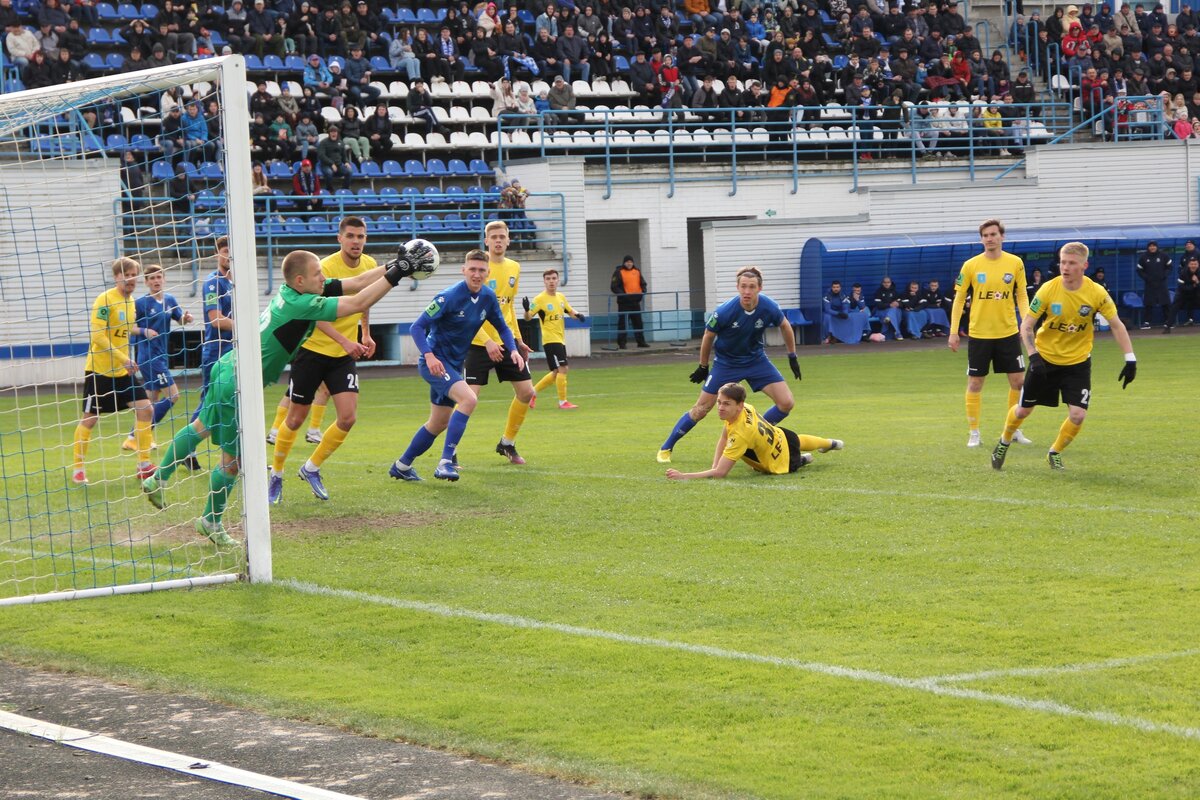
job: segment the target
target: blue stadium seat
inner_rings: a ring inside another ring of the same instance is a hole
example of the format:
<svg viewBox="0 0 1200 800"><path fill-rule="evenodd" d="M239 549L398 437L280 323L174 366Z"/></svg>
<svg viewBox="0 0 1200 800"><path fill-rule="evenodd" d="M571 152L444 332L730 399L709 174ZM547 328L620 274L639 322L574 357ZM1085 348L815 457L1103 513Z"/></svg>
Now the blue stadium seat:
<svg viewBox="0 0 1200 800"><path fill-rule="evenodd" d="M629 63L626 57L622 55L614 55L614 66L617 72L622 73L628 72L629 68Z"/></svg>
<svg viewBox="0 0 1200 800"><path fill-rule="evenodd" d="M536 20L532 12L526 9L519 8L517 14L518 19L521 25L532 29L535 25Z"/></svg>
<svg viewBox="0 0 1200 800"><path fill-rule="evenodd" d="M398 23L404 25L414 25L418 22L418 18L409 7L402 7L397 9L396 18Z"/></svg>
<svg viewBox="0 0 1200 800"><path fill-rule="evenodd" d="M128 147L128 141L124 135L120 134L109 134L106 140L106 148L110 151L122 151Z"/></svg>
<svg viewBox="0 0 1200 800"><path fill-rule="evenodd" d="M373 161L365 161L360 168L360 172L363 177L373 179L383 177L383 172L378 164Z"/></svg>
<svg viewBox="0 0 1200 800"><path fill-rule="evenodd" d="M212 29L210 32L210 36L213 46L218 49L222 48L229 43L218 30Z"/></svg>
<svg viewBox="0 0 1200 800"><path fill-rule="evenodd" d="M140 8L140 14L142 19L148 20L152 20L156 18L159 12L158 7L150 3L143 3Z"/></svg>
<svg viewBox="0 0 1200 800"><path fill-rule="evenodd" d="M484 226L482 219L481 214L477 212L473 212L465 215L464 221L468 231L481 231Z"/></svg>
<svg viewBox="0 0 1200 800"><path fill-rule="evenodd" d="M220 164L213 162L203 162L200 166L197 176L205 180L210 180L219 181L224 179L224 175Z"/></svg>
<svg viewBox="0 0 1200 800"><path fill-rule="evenodd" d="M377 206L379 203L375 192L369 187L363 187L358 190L356 194L356 202L361 207L370 207Z"/></svg>
<svg viewBox="0 0 1200 800"><path fill-rule="evenodd" d="M306 225L307 231L311 234L319 235L323 234L329 222L322 216L313 216L306 219Z"/></svg>
<svg viewBox="0 0 1200 800"><path fill-rule="evenodd" d="M197 167L192 163L186 160L180 162L178 166L181 166L187 174L189 178L193 180L197 178L198 174Z"/></svg>
<svg viewBox="0 0 1200 800"><path fill-rule="evenodd" d="M399 200L409 206L421 204L423 201L419 190L415 186L407 185L400 190Z"/></svg>
<svg viewBox="0 0 1200 800"><path fill-rule="evenodd" d="M206 189L200 191L196 194L195 205L196 209L202 211L214 210L224 206L224 196L215 194L211 191Z"/></svg>
<svg viewBox="0 0 1200 800"><path fill-rule="evenodd" d="M114 6L106 2L100 2L96 4L97 15L100 20L114 22L120 19Z"/></svg>
<svg viewBox="0 0 1200 800"><path fill-rule="evenodd" d="M443 161L437 158L432 158L427 160L426 165L427 174L431 177L443 177L447 175L448 171Z"/></svg>
<svg viewBox="0 0 1200 800"><path fill-rule="evenodd" d="M287 163L279 160L273 160L267 164L267 172L269 179L276 180L290 179L293 174Z"/></svg>
<svg viewBox="0 0 1200 800"><path fill-rule="evenodd" d="M131 3L120 3L117 8L117 17L123 21L132 21L141 18L139 7Z"/></svg>
<svg viewBox="0 0 1200 800"><path fill-rule="evenodd" d="M414 238L419 235L419 226L413 214L406 213L400 215L396 221L396 226L399 233L406 236Z"/></svg>
<svg viewBox="0 0 1200 800"><path fill-rule="evenodd" d="M306 67L303 57L295 54L291 54L286 57L284 63L287 71L302 73Z"/></svg>
<svg viewBox="0 0 1200 800"><path fill-rule="evenodd" d="M168 181L174 177L174 172L169 162L160 160L155 160L152 165L151 170L151 177L156 180L163 181Z"/></svg>
<svg viewBox="0 0 1200 800"><path fill-rule="evenodd" d="M306 225L302 219L298 217L289 217L285 219L284 234L291 237L299 237L307 234L307 229Z"/></svg>
<svg viewBox="0 0 1200 800"><path fill-rule="evenodd" d="M128 42L124 38L119 30L113 30L110 32L113 45L120 47L127 46Z"/></svg>
<svg viewBox="0 0 1200 800"><path fill-rule="evenodd" d="M123 55L119 53L108 53L105 58L105 64L107 69L115 71L120 71L123 69L125 60Z"/></svg>
<svg viewBox="0 0 1200 800"><path fill-rule="evenodd" d="M443 219L443 226L444 232L455 234L468 232L465 223L460 214L453 212L445 215Z"/></svg>
<svg viewBox="0 0 1200 800"><path fill-rule="evenodd" d="M374 74L381 75L389 75L396 72L391 66L388 60L381 56L375 56L370 59L371 70Z"/></svg>
<svg viewBox="0 0 1200 800"><path fill-rule="evenodd" d="M294 209L296 205L294 201L286 194L280 190L272 190L271 196L274 197L272 205L275 210L280 211L290 211Z"/></svg>
<svg viewBox="0 0 1200 800"><path fill-rule="evenodd" d="M159 148L155 141L145 134L140 133L131 135L129 144L130 148L141 151L157 151Z"/></svg>
<svg viewBox="0 0 1200 800"><path fill-rule="evenodd" d="M469 166L473 175L483 177L491 177L495 174L493 170L484 159L472 159Z"/></svg>
<svg viewBox="0 0 1200 800"><path fill-rule="evenodd" d="M467 201L466 195L462 187L456 185L452 185L445 188L446 202L458 205Z"/></svg>
<svg viewBox="0 0 1200 800"><path fill-rule="evenodd" d="M407 177L428 177L428 173L424 164L420 161L416 159L410 159L405 162L404 168Z"/></svg>
<svg viewBox="0 0 1200 800"><path fill-rule="evenodd" d="M475 204L486 200L485 194L483 188L477 185L471 185L466 188L465 197L468 202Z"/></svg>
<svg viewBox="0 0 1200 800"><path fill-rule="evenodd" d="M380 233L385 234L391 234L398 233L399 229L394 218L391 214L380 214L375 221L375 230Z"/></svg>
<svg viewBox="0 0 1200 800"><path fill-rule="evenodd" d="M261 72L266 70L261 59L257 55L251 54L244 55L247 71L252 72Z"/></svg>
<svg viewBox="0 0 1200 800"><path fill-rule="evenodd" d="M355 207L359 204L357 198L354 194L353 190L346 188L338 188L334 194L334 199L340 204L340 208L344 208L351 209Z"/></svg>
<svg viewBox="0 0 1200 800"><path fill-rule="evenodd" d="M384 176L390 178L400 178L405 176L405 171L398 161L391 159L384 161L382 169Z"/></svg>
<svg viewBox="0 0 1200 800"><path fill-rule="evenodd" d="M431 185L426 187L422 193L422 200L424 205L438 205L444 202L440 188L436 186Z"/></svg>
<svg viewBox="0 0 1200 800"><path fill-rule="evenodd" d="M272 54L273 55L266 55L263 59L263 65L266 70L276 72L282 72L286 71L284 60L280 57Z"/></svg>
<svg viewBox="0 0 1200 800"><path fill-rule="evenodd" d="M426 214L421 217L419 230L422 235L430 236L442 233L444 229L441 218L434 214Z"/></svg>
<svg viewBox="0 0 1200 800"><path fill-rule="evenodd" d="M113 45L113 40L108 30L99 26L95 26L88 31L87 38L88 45L92 47L107 47Z"/></svg>
<svg viewBox="0 0 1200 800"><path fill-rule="evenodd" d="M462 177L470 177L473 173L462 159L454 158L447 163L447 168L449 176Z"/></svg>
<svg viewBox="0 0 1200 800"><path fill-rule="evenodd" d="M84 56L82 63L85 68L94 73L107 73L113 71L106 64L103 57L97 53L89 53Z"/></svg>
<svg viewBox="0 0 1200 800"><path fill-rule="evenodd" d="M445 14L444 9L441 13L441 18L431 9L426 7L421 7L417 13L417 21L422 24L433 23L439 23Z"/></svg>

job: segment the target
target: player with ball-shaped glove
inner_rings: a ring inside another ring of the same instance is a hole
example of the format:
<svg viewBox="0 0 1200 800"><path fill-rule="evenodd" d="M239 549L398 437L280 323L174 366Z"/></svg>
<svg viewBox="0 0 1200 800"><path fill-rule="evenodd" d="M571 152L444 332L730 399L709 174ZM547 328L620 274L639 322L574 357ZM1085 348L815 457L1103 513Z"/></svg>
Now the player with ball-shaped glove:
<svg viewBox="0 0 1200 800"><path fill-rule="evenodd" d="M431 276L437 269L440 263L440 255L433 244L423 239L414 239L400 246L396 258L385 264L385 277L394 287L403 277L409 277L415 280L422 280Z"/></svg>

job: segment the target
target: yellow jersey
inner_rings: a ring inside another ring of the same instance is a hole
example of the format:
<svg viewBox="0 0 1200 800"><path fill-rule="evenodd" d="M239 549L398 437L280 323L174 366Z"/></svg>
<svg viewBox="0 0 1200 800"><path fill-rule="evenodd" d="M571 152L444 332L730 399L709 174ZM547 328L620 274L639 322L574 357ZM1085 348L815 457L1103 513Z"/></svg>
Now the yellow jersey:
<svg viewBox="0 0 1200 800"><path fill-rule="evenodd" d="M790 455L786 438L782 430L763 419L751 404L745 404L743 412L734 419L725 423L726 441L723 457L734 461L742 460L757 471L770 474L787 474L789 470Z"/></svg>
<svg viewBox="0 0 1200 800"><path fill-rule="evenodd" d="M971 297L969 332L970 338L997 339L1013 336L1019 332L1019 320L1029 313L1029 306L1024 265L1021 258L1002 251L1000 256L993 259L984 253L965 261L955 282L955 294L951 318L951 331L957 333L967 296ZM1019 317L1014 309L1014 299L1019 310Z"/></svg>
<svg viewBox="0 0 1200 800"><path fill-rule="evenodd" d="M377 264L376 260L365 254L361 255L358 266L353 268L347 265L340 250L320 261L322 272L327 279L341 279L353 277L375 268ZM307 350L332 357L342 357L347 355L344 349L330 337L319 329L315 329L303 346ZM362 314L354 313L336 319L332 324L337 331L351 341L359 341L359 330Z"/></svg>
<svg viewBox="0 0 1200 800"><path fill-rule="evenodd" d="M1105 289L1087 277L1083 277L1081 287L1075 291L1066 290L1060 275L1043 284L1034 297L1029 310L1031 315L1044 317L1035 337L1036 348L1046 362L1061 366L1082 363L1089 358L1093 346L1095 326L1093 318L1098 313L1109 319L1118 318L1117 308Z"/></svg>
<svg viewBox="0 0 1200 800"><path fill-rule="evenodd" d="M546 292L542 292L533 299L530 308L530 313L534 315L541 314L542 338L543 344L548 343L565 344L565 315L575 316L576 312L561 293L551 295Z"/></svg>
<svg viewBox="0 0 1200 800"><path fill-rule="evenodd" d="M121 377L129 374L124 364L130 360L129 337L136 318L135 304L132 297L126 297L115 287L99 295L93 303L90 319L90 343L85 365L85 371L111 377Z"/></svg>
<svg viewBox="0 0 1200 800"><path fill-rule="evenodd" d="M515 316L513 302L519 288L520 264L516 261L505 257L499 262L490 262L490 272L487 285L494 290L501 307L502 315L517 343L522 340ZM502 340L495 328L490 322L485 322L472 341L472 345L484 346L488 339L502 345Z"/></svg>

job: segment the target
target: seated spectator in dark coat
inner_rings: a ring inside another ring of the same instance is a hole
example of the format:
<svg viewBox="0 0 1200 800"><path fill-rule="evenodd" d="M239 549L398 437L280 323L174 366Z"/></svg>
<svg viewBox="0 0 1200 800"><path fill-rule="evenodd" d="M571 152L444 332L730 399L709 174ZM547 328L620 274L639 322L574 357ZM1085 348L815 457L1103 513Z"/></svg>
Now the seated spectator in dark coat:
<svg viewBox="0 0 1200 800"><path fill-rule="evenodd" d="M413 81L409 89L406 102L409 115L424 122L426 126L426 135L436 129L444 134L448 133L447 129L439 123L433 111L432 104L432 97L425 87L423 80L419 79Z"/></svg>
<svg viewBox="0 0 1200 800"><path fill-rule="evenodd" d="M364 132L369 142L370 152L374 160L380 163L390 158L394 147L391 139L393 128L390 118L388 106L383 102L376 106L375 112L366 118L364 125Z"/></svg>
<svg viewBox="0 0 1200 800"><path fill-rule="evenodd" d="M701 120L710 121L720 119L722 115L710 112L705 112L704 109L717 109L720 105L717 92L712 75L705 75L701 85L692 96L690 106Z"/></svg>
<svg viewBox="0 0 1200 800"><path fill-rule="evenodd" d="M340 129L335 125L330 125L326 139L320 142L317 148L317 155L321 173L327 185L332 186L336 176L340 176L342 180L342 188L350 189L352 170L348 151L340 136Z"/></svg>
<svg viewBox="0 0 1200 800"><path fill-rule="evenodd" d="M28 64L22 72L22 81L26 89L35 89L55 85L55 67L46 59L45 54L42 50L37 50L33 54Z"/></svg>
<svg viewBox="0 0 1200 800"><path fill-rule="evenodd" d="M576 96L573 89L564 79L562 74L554 75L553 83L548 92L548 98L551 110L557 112L570 111L577 108ZM561 125L582 125L586 116L581 113L555 113L547 117L547 123Z"/></svg>
<svg viewBox="0 0 1200 800"><path fill-rule="evenodd" d="M658 81L654 71L646 59L646 53L639 49L630 65L629 76L630 89L636 94L635 103L650 106L656 106L661 98Z"/></svg>
<svg viewBox="0 0 1200 800"><path fill-rule="evenodd" d="M320 177L314 169L311 160L305 158L293 176L292 195L307 199L297 200L298 207L302 210L311 212L320 210L322 202L319 198L321 191L321 182Z"/></svg>

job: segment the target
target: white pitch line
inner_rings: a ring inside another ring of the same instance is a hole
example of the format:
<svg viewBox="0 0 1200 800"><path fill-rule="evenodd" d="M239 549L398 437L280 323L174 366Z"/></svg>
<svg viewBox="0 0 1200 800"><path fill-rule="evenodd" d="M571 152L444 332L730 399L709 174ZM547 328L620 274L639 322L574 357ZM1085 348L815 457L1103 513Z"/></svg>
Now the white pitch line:
<svg viewBox="0 0 1200 800"><path fill-rule="evenodd" d="M697 654L715 658L784 667L827 676L918 691L940 696L996 704L1019 710L1087 720L1112 726L1200 741L1200 728L1166 723L1099 710L1081 709L1061 703L943 685L927 678L908 678L885 673L722 648L551 622L512 615L482 612L411 600L375 595L357 591L331 588L293 579L285 579L278 582L281 586L307 594L358 601L451 618L467 619L515 628L551 631L571 636L612 641L622 644Z"/></svg>
<svg viewBox="0 0 1200 800"><path fill-rule="evenodd" d="M32 736L94 753L166 769L208 780L257 790L297 800L364 800L357 797L233 767L220 763L136 744L86 731L26 717L0 710L0 728Z"/></svg>
<svg viewBox="0 0 1200 800"><path fill-rule="evenodd" d="M935 676L931 676L925 679L938 683L965 682L1007 677L1033 677L1046 675L1079 673L1112 669L1152 662L1192 657L1200 655L1200 649L1187 650L1108 659L1099 661L1044 667L1020 667Z"/></svg>

